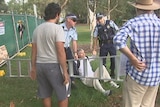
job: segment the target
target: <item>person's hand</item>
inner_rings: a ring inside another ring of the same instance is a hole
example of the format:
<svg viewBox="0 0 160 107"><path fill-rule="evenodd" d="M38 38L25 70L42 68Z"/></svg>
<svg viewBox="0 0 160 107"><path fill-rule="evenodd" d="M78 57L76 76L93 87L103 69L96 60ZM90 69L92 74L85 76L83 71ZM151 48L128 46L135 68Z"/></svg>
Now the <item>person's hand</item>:
<svg viewBox="0 0 160 107"><path fill-rule="evenodd" d="M30 78L33 80L37 79L36 78L36 69L32 69L30 73Z"/></svg>
<svg viewBox="0 0 160 107"><path fill-rule="evenodd" d="M78 57L77 53L74 53L75 60L76 59L78 59Z"/></svg>
<svg viewBox="0 0 160 107"><path fill-rule="evenodd" d="M64 84L65 86L68 82L69 83L70 78L68 72L65 73L63 73L64 79L63 85Z"/></svg>
<svg viewBox="0 0 160 107"><path fill-rule="evenodd" d="M92 55L96 56L97 54L97 53L94 49L92 52Z"/></svg>
<svg viewBox="0 0 160 107"><path fill-rule="evenodd" d="M146 65L145 62L144 62L137 60L131 60L131 64L134 66L137 71L141 72L145 70L146 69Z"/></svg>

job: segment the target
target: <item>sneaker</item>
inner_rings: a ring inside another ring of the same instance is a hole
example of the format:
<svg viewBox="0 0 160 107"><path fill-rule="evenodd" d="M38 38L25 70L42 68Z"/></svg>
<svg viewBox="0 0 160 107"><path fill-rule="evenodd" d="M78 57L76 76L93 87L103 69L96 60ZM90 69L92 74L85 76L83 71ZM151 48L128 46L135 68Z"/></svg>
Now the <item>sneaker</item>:
<svg viewBox="0 0 160 107"><path fill-rule="evenodd" d="M104 96L109 96L113 93L112 92L111 90L107 90L104 92Z"/></svg>
<svg viewBox="0 0 160 107"><path fill-rule="evenodd" d="M116 88L119 88L119 85L112 81L110 82L111 86L112 86Z"/></svg>

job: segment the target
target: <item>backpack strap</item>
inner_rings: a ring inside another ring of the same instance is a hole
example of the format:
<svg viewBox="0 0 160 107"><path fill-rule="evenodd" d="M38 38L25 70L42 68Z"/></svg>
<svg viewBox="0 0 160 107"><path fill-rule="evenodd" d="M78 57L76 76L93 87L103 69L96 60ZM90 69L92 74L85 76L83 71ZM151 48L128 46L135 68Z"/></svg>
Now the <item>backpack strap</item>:
<svg viewBox="0 0 160 107"><path fill-rule="evenodd" d="M109 26L110 26L110 20L106 20L106 24L104 25Z"/></svg>

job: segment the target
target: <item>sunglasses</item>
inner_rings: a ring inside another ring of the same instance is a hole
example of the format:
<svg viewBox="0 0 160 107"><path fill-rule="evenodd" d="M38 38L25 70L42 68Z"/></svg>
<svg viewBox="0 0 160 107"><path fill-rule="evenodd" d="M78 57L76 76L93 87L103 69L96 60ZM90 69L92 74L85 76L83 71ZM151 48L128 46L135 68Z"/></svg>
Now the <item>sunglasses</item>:
<svg viewBox="0 0 160 107"><path fill-rule="evenodd" d="M74 22L76 22L78 20L75 18L70 19Z"/></svg>

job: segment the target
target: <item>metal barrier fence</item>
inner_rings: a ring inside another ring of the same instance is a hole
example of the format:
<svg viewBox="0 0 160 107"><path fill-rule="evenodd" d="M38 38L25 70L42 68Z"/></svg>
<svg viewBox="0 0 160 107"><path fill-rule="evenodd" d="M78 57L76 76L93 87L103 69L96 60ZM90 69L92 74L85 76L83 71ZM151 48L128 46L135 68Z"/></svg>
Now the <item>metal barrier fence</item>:
<svg viewBox="0 0 160 107"><path fill-rule="evenodd" d="M20 14L12 13L8 14L0 13L0 46L4 46L3 45L7 48L8 56L11 58L13 58L15 55L17 53L24 49L24 48L27 44L31 43L32 38L32 34L37 25L41 24L43 21L43 19L39 19L34 16L25 14ZM23 27L19 27L22 26L23 24ZM1 67L1 62L0 65Z"/></svg>
<svg viewBox="0 0 160 107"><path fill-rule="evenodd" d="M29 77L29 75L31 68L31 60L29 59L8 59L7 62L7 76L10 77ZM103 71L102 67L103 65L102 60L103 58L107 58L107 59L111 57L95 57L93 58L98 62L97 67L99 67L99 77L89 77L85 74L87 74L87 59L78 59L81 60L85 60L83 61L84 67L84 76L76 75L74 75L73 70L73 61L76 61L74 60L68 60L69 75L72 77L79 78L89 78L96 79L105 80L103 79L107 80L107 78L103 78L103 74L102 70ZM115 57L115 63L116 61L115 70L116 77L111 79L108 80L122 81L122 78L119 78L124 75L122 74L121 76L120 71L120 56L111 56L114 57Z"/></svg>

